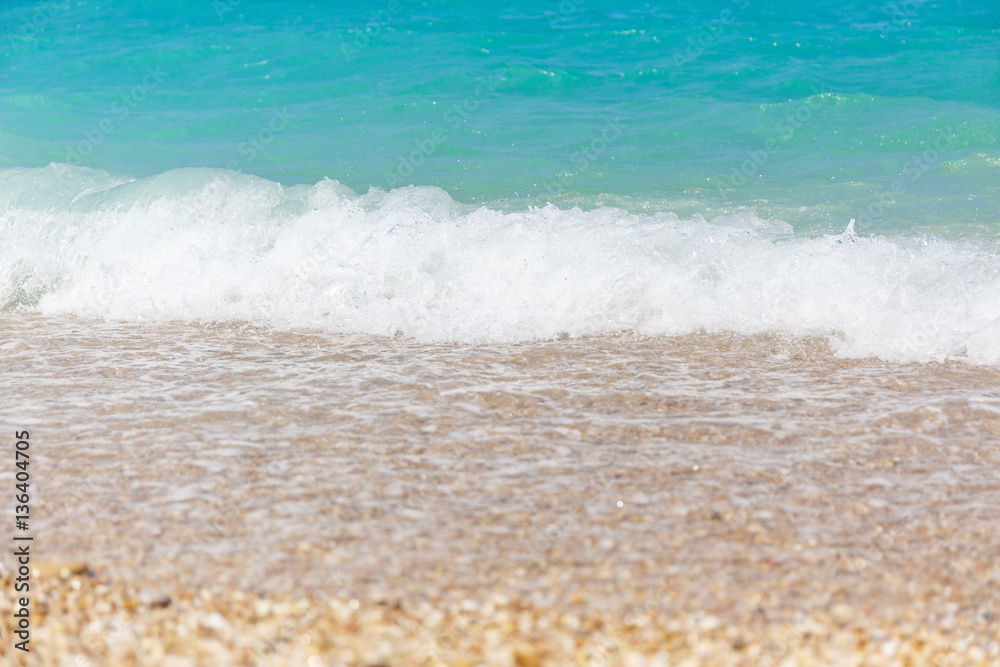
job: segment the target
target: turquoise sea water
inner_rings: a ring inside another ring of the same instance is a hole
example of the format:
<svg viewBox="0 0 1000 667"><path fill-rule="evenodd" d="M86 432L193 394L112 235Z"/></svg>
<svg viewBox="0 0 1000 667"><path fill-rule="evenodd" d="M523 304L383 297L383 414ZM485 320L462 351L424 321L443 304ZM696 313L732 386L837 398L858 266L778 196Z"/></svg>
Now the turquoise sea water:
<svg viewBox="0 0 1000 667"><path fill-rule="evenodd" d="M4 38L0 44L0 166L25 167L67 162L133 176L148 176L178 167L227 167L287 183L313 183L327 176L362 192L370 186L434 185L462 201L612 195L676 202L691 210L733 203L782 207L817 206L817 217L791 216L804 227L844 227L844 216L860 218L896 180L902 188L863 230L908 225L995 224L1000 196L1000 8L993 0L966 2L710 2L634 3L593 0L491 3L407 1L356 3L176 0L168 2L4 2L0 17Z"/></svg>
<svg viewBox="0 0 1000 667"><path fill-rule="evenodd" d="M850 218L871 257L839 263L824 279L853 293L882 283L888 292L863 312L882 313L894 303L905 323L955 332L914 356L940 355L997 326L996 246L1000 233L1000 9L995 0L801 3L740 0L656 3L583 0L490 3L393 1L357 3L251 0L122 2L6 0L0 7L0 217L7 243L0 258L0 295L6 307L61 308L80 313L128 316L124 289L140 303L166 299L133 266L157 263L137 239L194 234L181 245L198 248L205 263L173 266L170 271L238 273L274 261L282 242L311 246L319 272L281 267L315 289L290 321L377 331L396 329L461 337L488 330L505 339L583 331L625 328L670 333L699 329L839 331L852 340L878 327L845 301L841 315L816 316L816 301L830 286L796 296L821 249L799 245L843 232ZM579 299L579 311L550 327L532 324L534 302L478 313L497 296L448 262L467 251L469 267L496 257L530 266L494 289L549 290L557 275L581 286L572 296L549 295L553 303ZM274 318L243 286L239 297L179 290L178 304L154 306L145 316ZM361 242L381 223L412 224L420 215L439 223L412 233L427 254L418 260ZM696 303L723 313L752 286L760 307L737 317L679 317ZM579 205L572 231L506 238L503 231L517 223L532 231ZM104 251L113 236L119 251L134 247L134 264L79 268ZM896 270L860 286L856 276L885 252L900 262ZM759 248L732 239L723 258L704 264L698 233L716 250L735 228ZM477 216L493 216L482 234L453 246ZM309 212L325 211L306 241L293 236ZM891 291L906 288L905 303L929 303L930 314L910 312ZM775 266L744 272L766 250L776 251ZM892 356L887 328L880 342L856 350ZM687 297L672 302L657 291L673 280ZM557 262L551 244L581 244ZM50 253L45 261L23 250L37 241ZM342 206L361 210L353 228ZM80 306L81 293L105 299Z"/></svg>

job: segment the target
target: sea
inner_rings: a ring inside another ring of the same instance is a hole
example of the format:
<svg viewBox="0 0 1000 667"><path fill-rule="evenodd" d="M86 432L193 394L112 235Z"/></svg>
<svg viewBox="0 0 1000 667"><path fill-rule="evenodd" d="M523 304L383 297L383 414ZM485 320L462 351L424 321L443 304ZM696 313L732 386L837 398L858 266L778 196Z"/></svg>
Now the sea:
<svg viewBox="0 0 1000 667"><path fill-rule="evenodd" d="M427 342L508 343L596 335L674 336L701 332L825 337L840 355L902 361L1000 362L1000 14L993 0L954 2L775 2L627 3L590 0L488 4L441 2L336 3L251 0L122 2L8 0L0 15L0 312L135 321L245 322L276 329L409 337Z"/></svg>
<svg viewBox="0 0 1000 667"><path fill-rule="evenodd" d="M307 543L334 561L363 605L366 586L387 586L381 566L402 586L437 563L456 562L471 591L488 575L499 581L554 552L628 573L642 559L664 563L668 540L683 541L699 511L739 528L782 515L803 537L855 557L885 525L939 535L913 518L937 497L958 527L993 498L1000 431L1000 6L995 0L613 2L609 0L387 0L344 3L315 0L2 0L0 12L0 420L33 435L47 549L118 569L140 573L172 568L237 586L302 585L319 571L274 546ZM682 544L693 572L710 556L745 578L752 546ZM587 519L635 507L667 534L624 537ZM596 485L586 480L623 457L645 462ZM868 605L857 579L843 568L831 578ZM985 583L964 574L951 582L975 596ZM934 588L935 572L917 568L907 576ZM598 546L624 540L633 556Z"/></svg>

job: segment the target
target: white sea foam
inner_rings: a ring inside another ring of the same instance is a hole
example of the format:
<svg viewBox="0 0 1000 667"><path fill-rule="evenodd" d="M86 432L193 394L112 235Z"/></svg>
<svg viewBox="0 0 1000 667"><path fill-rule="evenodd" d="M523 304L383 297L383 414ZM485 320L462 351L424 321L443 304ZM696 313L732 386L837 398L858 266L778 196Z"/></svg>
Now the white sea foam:
<svg viewBox="0 0 1000 667"><path fill-rule="evenodd" d="M900 360L928 360L960 355L976 363L1000 364L1000 258L995 247L929 236L860 238L851 231L837 237L796 235L788 225L743 214L706 220L664 214L638 215L611 208L563 210L550 206L509 213L459 204L438 188L414 187L358 195L334 181L292 187L220 170L179 170L131 183L96 171L53 165L44 169L0 171L0 307L128 320L242 320L276 327L413 336L418 339L493 342L620 332L673 335L700 331L828 336L841 354Z"/></svg>

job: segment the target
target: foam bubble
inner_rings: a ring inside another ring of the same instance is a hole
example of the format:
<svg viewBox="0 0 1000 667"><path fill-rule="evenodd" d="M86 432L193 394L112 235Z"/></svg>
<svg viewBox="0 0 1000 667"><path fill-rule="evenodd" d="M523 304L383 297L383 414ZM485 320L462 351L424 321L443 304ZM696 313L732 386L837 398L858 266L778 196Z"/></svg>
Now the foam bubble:
<svg viewBox="0 0 1000 667"><path fill-rule="evenodd" d="M838 236L803 237L783 223L745 213L708 219L663 214L631 214L615 208L561 210L552 205L507 213L460 204L437 188L411 187L358 195L335 181L291 187L223 170L187 169L129 183L102 173L56 165L44 169L0 171L0 307L125 320L238 320L276 327L391 335L399 332L427 341L502 342L627 331L667 336L700 331L828 336L840 354L900 360L929 360L958 355L978 363L1000 363L1000 263L997 250L972 240L956 241L930 236L861 238L849 230Z"/></svg>

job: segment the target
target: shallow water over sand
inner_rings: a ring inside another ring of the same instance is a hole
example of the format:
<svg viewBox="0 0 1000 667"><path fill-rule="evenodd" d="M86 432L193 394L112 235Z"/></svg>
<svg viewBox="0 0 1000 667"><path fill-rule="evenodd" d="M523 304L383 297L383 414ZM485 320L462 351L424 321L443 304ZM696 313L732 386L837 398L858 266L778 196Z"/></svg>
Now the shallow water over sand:
<svg viewBox="0 0 1000 667"><path fill-rule="evenodd" d="M910 365L839 359L817 342L722 337L570 339L504 346L427 345L395 340L183 324L145 326L6 314L0 324L0 416L11 428L31 430L39 549L46 557L83 559L109 576L192 589L225 586L256 593L308 595L318 590L359 601L464 598L499 591L547 607L622 617L644 605L656 619L711 616L740 627L829 616L836 604L891 627L947 628L985 647L997 640L998 574L994 558L1000 545L995 515L1000 499L1000 370L956 364Z"/></svg>

